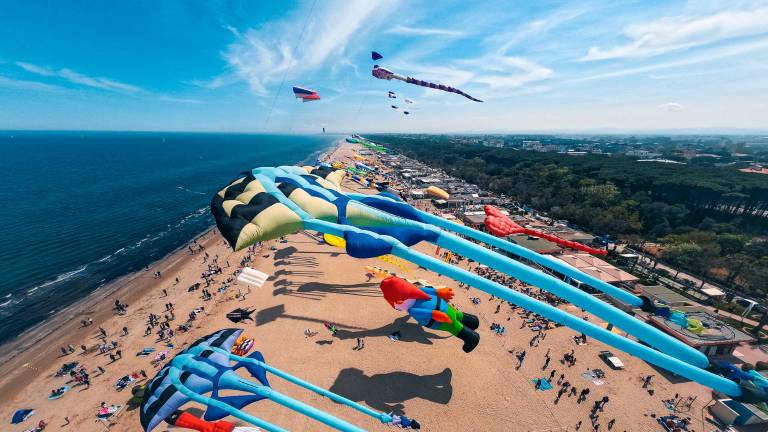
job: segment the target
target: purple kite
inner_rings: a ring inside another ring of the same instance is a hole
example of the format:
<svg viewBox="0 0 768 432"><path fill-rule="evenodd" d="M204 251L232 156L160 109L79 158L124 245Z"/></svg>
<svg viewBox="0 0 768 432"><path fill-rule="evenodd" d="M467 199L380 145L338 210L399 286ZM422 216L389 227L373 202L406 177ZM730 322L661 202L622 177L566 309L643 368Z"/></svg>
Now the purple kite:
<svg viewBox="0 0 768 432"><path fill-rule="evenodd" d="M429 82L413 78L400 75L380 66L374 65L372 72L372 74L375 78L387 80L396 79L408 83L430 88L459 94L473 101L480 102L484 101L475 98L458 89L448 86Z"/></svg>

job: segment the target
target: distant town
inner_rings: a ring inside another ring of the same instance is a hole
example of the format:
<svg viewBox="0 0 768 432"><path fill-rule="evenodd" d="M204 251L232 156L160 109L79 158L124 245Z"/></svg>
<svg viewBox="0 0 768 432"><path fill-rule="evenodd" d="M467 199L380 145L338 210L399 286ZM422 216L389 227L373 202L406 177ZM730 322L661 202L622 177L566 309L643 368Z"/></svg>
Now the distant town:
<svg viewBox="0 0 768 432"><path fill-rule="evenodd" d="M566 154L574 156L590 154L621 155L645 162L679 164L708 165L722 167L732 166L745 172L768 174L768 135L672 135L668 136L636 135L479 135L444 135L398 134L397 137L425 140L438 139L457 144L481 145L491 147Z"/></svg>

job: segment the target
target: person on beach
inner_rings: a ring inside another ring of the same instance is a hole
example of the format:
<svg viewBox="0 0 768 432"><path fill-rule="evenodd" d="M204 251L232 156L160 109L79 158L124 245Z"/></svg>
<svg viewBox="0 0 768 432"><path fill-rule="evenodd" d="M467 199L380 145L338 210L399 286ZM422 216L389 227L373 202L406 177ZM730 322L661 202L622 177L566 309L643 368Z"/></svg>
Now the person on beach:
<svg viewBox="0 0 768 432"><path fill-rule="evenodd" d="M128 330L127 326L125 326L122 328L123 334L123 336L127 336L129 334L129 330Z"/></svg>

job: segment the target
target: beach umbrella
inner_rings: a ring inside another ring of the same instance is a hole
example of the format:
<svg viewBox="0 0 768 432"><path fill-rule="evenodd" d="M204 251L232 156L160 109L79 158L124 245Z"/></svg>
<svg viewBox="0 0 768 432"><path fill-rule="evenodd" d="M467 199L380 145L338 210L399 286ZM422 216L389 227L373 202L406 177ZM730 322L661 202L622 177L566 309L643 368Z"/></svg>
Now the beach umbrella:
<svg viewBox="0 0 768 432"><path fill-rule="evenodd" d="M35 411L32 409L18 409L13 415L11 420L11 424L18 424L24 421L33 415Z"/></svg>

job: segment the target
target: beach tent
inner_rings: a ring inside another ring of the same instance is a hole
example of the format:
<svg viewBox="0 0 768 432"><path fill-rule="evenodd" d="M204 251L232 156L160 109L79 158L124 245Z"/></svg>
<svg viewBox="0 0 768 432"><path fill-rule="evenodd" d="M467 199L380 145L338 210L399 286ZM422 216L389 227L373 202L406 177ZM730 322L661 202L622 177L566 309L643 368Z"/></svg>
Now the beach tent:
<svg viewBox="0 0 768 432"><path fill-rule="evenodd" d="M34 410L30 409L21 409L16 411L13 415L11 420L11 424L18 424L24 421L28 418L32 416L34 414Z"/></svg>

